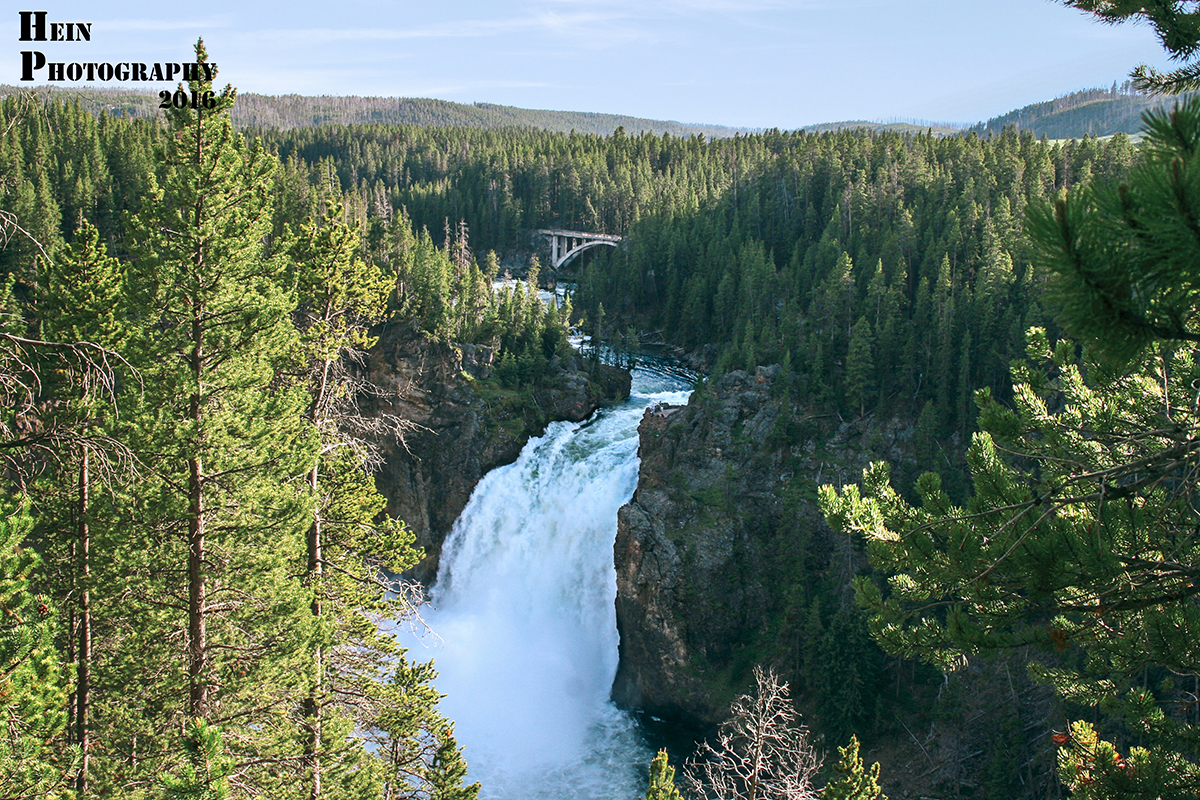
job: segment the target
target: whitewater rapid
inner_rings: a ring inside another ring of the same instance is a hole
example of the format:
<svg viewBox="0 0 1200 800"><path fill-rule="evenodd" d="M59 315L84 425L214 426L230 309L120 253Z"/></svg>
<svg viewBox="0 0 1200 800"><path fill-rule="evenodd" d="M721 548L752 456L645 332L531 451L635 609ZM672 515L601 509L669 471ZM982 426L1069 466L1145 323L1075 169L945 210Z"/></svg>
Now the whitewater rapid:
<svg viewBox="0 0 1200 800"><path fill-rule="evenodd" d="M473 779L481 782L485 800L544 800L633 798L643 793L650 754L633 717L614 708L608 697L618 662L613 553L618 508L632 497L639 469L637 427L647 405L657 402L684 403L691 390L691 377L680 371L650 366L635 368L630 399L622 405L603 409L584 423L552 423L542 437L530 440L515 463L494 470L483 478L444 544L439 573L423 616L429 630L419 641L408 643L410 658L432 657L439 672L436 688L446 695L440 708L455 724Z"/></svg>

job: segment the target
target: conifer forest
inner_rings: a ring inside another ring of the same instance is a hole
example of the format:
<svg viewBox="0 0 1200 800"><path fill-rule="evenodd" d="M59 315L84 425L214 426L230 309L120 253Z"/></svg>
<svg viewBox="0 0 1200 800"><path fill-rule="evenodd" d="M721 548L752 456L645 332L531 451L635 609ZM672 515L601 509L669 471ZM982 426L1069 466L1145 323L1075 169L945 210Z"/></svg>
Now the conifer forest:
<svg viewBox="0 0 1200 800"><path fill-rule="evenodd" d="M718 719L679 713L700 749L648 758L649 798L875 798L920 786L939 797L1183 798L1200 796L1200 547L1197 543L1200 139L1200 80L1188 65L1083 98L1139 105L1152 91L1182 94L1178 104L1149 104L1136 135L1037 137L1005 117L963 132L873 129L704 133L550 130L491 108L473 124L440 125L443 109L426 103L422 123L276 124L264 109L233 126L237 91L198 77L186 88L208 101L150 116L54 93L6 92L0 107L0 798L254 798L468 800L487 795L439 702L436 662L413 660L389 630L395 619L419 624L424 590L411 576L425 554L411 526L388 515L380 464L421 428L402 416L379 413L367 359L387 331L409 331L425 348L489 353L490 372L464 378L489 407L527 407L563 361L631 363L646 352L669 353L701 372L688 407L643 422L643 481L719 423L733 387L761 385L771 424L732 435L718 486L698 487L662 468L663 493L696 510L685 529L665 532L687 572L702 556L687 543L733 518L770 552L766 562L745 558L727 585L761 588L760 604L684 670L722 703ZM971 713L987 721L988 737L958 757L954 782L920 784L938 766L895 756L925 751L937 722ZM1143 17L1184 57L1195 51L1195 14L1158 16L1149 5L1072 2L1108 22ZM555 271L536 232L548 228L622 236ZM769 499L788 519L753 520L739 469L787 472ZM1007 676L1012 703L957 695L970 672ZM686 578L679 591L705 626L722 617ZM850 454L846 430L898 432L891 451L865 434ZM575 334L591 336L585 359L573 353Z"/></svg>

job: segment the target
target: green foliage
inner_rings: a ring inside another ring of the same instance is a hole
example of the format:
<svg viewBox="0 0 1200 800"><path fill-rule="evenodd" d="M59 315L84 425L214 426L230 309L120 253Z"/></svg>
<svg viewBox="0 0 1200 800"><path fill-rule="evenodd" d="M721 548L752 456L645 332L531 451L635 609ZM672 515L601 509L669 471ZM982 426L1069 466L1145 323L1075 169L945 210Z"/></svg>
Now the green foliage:
<svg viewBox="0 0 1200 800"><path fill-rule="evenodd" d="M868 733L874 716L883 674L880 651L870 640L863 615L856 608L840 608L832 618L827 628L811 640L805 662L806 688L812 693L826 738L836 741L855 735Z"/></svg>
<svg viewBox="0 0 1200 800"><path fill-rule="evenodd" d="M1120 177L1131 159L1128 140L1048 143L1011 129L989 139L853 132L815 134L772 132L713 144L698 162L723 177L719 185L693 190L690 202L646 203L626 234L627 247L599 255L583 274L577 302L595 318L602 303L614 330L633 321L688 349L712 346L718 372L788 361L797 375L795 392L856 414L934 400L937 440L968 433L975 423L970 391L986 385L999 397L1007 391L1007 363L1021 351L1021 331L1039 315L1038 292L1018 221L1026 206L1094 173ZM738 179L724 171L735 155L737 150Z"/></svg>
<svg viewBox="0 0 1200 800"><path fill-rule="evenodd" d="M859 743L856 736L852 736L847 746L838 748L840 761L832 767L835 775L821 792L821 800L887 800L878 782L880 767L878 763L873 764L868 771L859 754Z"/></svg>
<svg viewBox="0 0 1200 800"><path fill-rule="evenodd" d="M874 336L869 322L864 316L852 327L846 362L846 399L852 405L858 405L860 415L874 384L875 363L872 352Z"/></svg>
<svg viewBox="0 0 1200 800"><path fill-rule="evenodd" d="M433 800L475 800L480 789L480 783L464 784L467 766L453 733L453 725L435 709L440 696L431 685L437 674L432 663L413 663L404 658L401 649L397 654L402 657L390 669L390 679L379 685L386 687L380 699L377 716L370 722L365 731L367 737L375 746L383 763L383 792L385 797L427 797Z"/></svg>
<svg viewBox="0 0 1200 800"><path fill-rule="evenodd" d="M965 656L1033 644L1048 652L1079 651L1079 667L1033 664L1032 673L1074 704L1102 708L1164 752L1194 760L1200 738L1195 718L1179 714L1175 693L1150 691L1143 684L1147 669L1191 676L1200 664L1193 641L1200 622L1188 575L1200 557L1190 538L1195 523L1192 432L1196 427L1193 381L1199 375L1192 350L1160 350L1126 374L1116 374L1089 360L1086 372L1074 363L1074 347L1051 347L1044 334L1035 331L1030 338L1030 358L1050 361L1051 371L1018 364L1014 369L1017 410L1008 410L980 392L982 433L975 435L969 454L975 493L965 507L954 507L931 474L917 482L923 504L913 509L889 487L887 465L875 464L864 473L862 489L821 490L821 505L833 527L862 534L869 542L872 565L889 578L886 592L865 577L856 583L860 601L872 612L871 634L890 652L917 656L953 670Z"/></svg>
<svg viewBox="0 0 1200 800"><path fill-rule="evenodd" d="M0 499L0 724L0 795L7 797L57 797L64 788L71 766L71 752L65 751L59 738L66 724L67 687L59 670L59 658L52 641L56 617L49 598L31 591L31 579L40 561L36 554L21 546L33 523L25 512Z"/></svg>
<svg viewBox="0 0 1200 800"><path fill-rule="evenodd" d="M675 782L675 769L669 764L667 750L660 750L653 759L649 767L649 784L643 800L684 800Z"/></svg>
<svg viewBox="0 0 1200 800"><path fill-rule="evenodd" d="M1146 157L1122 184L1100 183L1058 199L1053 206L1044 203L1029 210L1027 229L1037 249L1037 263L1051 274L1046 297L1055 304L1068 332L1087 340L1119 362L1130 362L1154 339L1200 341L1195 318L1200 301L1200 287L1194 266L1200 253L1190 222L1200 201L1200 161L1194 156L1200 140L1200 98L1191 98L1169 112L1148 113L1145 121Z"/></svg>
<svg viewBox="0 0 1200 800"><path fill-rule="evenodd" d="M0 197L0 211L6 212L28 235L17 233L0 253L0 274L17 274L25 282L37 274L36 261L44 252L51 253L65 240L70 242L82 218L94 221L102 240L112 246L118 241L121 215L137 206L155 171L151 151L163 133L160 127L146 122L115 121L106 114L98 117L75 102L64 102L27 93L12 93L0 100L0 129L6 132L0 139L0 174L5 174L9 189Z"/></svg>
<svg viewBox="0 0 1200 800"><path fill-rule="evenodd" d="M1084 800L1183 800L1197 796L1195 788L1200 779L1200 770L1194 762L1183 758L1173 748L1133 746L1124 757L1113 744L1100 738L1092 725L1086 722L1075 721L1066 732L1053 735L1058 748L1058 771L1060 780L1072 791L1072 797Z"/></svg>
<svg viewBox="0 0 1200 800"><path fill-rule="evenodd" d="M127 335L128 326L123 318L122 299L126 267L117 259L109 256L96 227L84 219L76 232L74 244L64 248L52 264L43 262L45 297L41 305L44 312L43 329L48 339L60 342L89 342L114 350L122 346Z"/></svg>
<svg viewBox="0 0 1200 800"><path fill-rule="evenodd" d="M342 208L331 203L325 218L319 223L311 220L304 224L288 250L288 257L296 266L297 294L300 300L296 315L309 358L324 363L337 360L344 350L366 351L376 340L367 335L367 328L383 317L391 287L378 268L365 265L358 256L359 238L356 231L345 224Z"/></svg>
<svg viewBox="0 0 1200 800"><path fill-rule="evenodd" d="M717 137L734 135L737 129L716 125L690 124L599 113L525 109L480 102L464 104L430 98L269 95L242 93L231 115L237 129L267 129L286 130L295 128L361 126L365 124L412 127L447 127L484 130L499 128L554 131L564 134L575 132L607 136L619 127L684 137L699 134ZM93 87L92 91L78 97L79 107L92 115L109 114L142 121L153 120L158 114L158 97L126 89ZM51 94L48 86L27 92L36 100Z"/></svg>
<svg viewBox="0 0 1200 800"><path fill-rule="evenodd" d="M226 800L229 795L228 779L235 767L233 759L225 755L220 728L211 725L201 719L196 718L189 721L182 742L187 761L175 775L165 774L159 779L163 800Z"/></svg>
<svg viewBox="0 0 1200 800"><path fill-rule="evenodd" d="M445 722L446 726L441 732L437 749L426 773L429 786L429 797L433 800L476 800L481 787L480 783L465 784L467 768L462 752L453 735L453 725Z"/></svg>

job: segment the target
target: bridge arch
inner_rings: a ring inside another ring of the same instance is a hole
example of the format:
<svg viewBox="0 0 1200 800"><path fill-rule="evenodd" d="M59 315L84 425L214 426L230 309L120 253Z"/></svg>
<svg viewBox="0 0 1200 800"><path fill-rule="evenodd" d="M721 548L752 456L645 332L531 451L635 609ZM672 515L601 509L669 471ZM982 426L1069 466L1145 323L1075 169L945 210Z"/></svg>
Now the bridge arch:
<svg viewBox="0 0 1200 800"><path fill-rule="evenodd" d="M602 245L616 247L621 240L620 236L554 229L543 229L535 232L549 237L551 249L551 268L557 270L583 251Z"/></svg>
<svg viewBox="0 0 1200 800"><path fill-rule="evenodd" d="M578 254L586 250L600 246L609 246L616 247L618 243L607 241L589 241L575 247L563 254L555 266L555 270L563 266Z"/></svg>

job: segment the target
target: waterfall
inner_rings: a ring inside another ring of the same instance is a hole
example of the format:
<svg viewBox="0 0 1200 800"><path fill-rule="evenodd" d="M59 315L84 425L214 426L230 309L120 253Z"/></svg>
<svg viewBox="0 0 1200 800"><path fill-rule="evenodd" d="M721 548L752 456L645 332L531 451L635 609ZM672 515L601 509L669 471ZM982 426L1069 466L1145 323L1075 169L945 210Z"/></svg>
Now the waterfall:
<svg viewBox="0 0 1200 800"><path fill-rule="evenodd" d="M431 655L440 673L435 685L445 696L440 708L453 721L470 768L470 779L483 782L482 799L501 800L629 799L641 794L650 757L634 719L613 707L608 696L618 663L613 552L618 508L630 498L638 480L637 425L650 402L685 403L692 380L681 373L643 367L635 369L631 399L620 406L603 409L585 423L552 423L541 438L530 440L515 463L494 470L482 479L445 543L430 605L423 614L430 631L418 642L408 642L410 659Z"/></svg>

